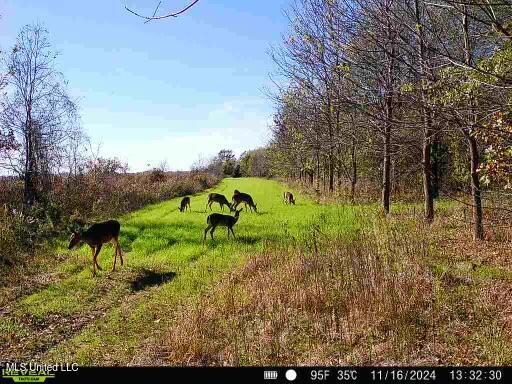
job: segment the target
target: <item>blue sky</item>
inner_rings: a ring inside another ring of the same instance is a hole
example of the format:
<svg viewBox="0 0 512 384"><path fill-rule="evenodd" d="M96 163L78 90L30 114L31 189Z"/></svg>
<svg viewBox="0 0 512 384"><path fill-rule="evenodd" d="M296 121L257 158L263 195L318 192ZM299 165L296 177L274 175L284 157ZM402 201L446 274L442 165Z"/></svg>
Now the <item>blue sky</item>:
<svg viewBox="0 0 512 384"><path fill-rule="evenodd" d="M271 121L272 105L261 90L272 86L268 76L274 66L267 53L271 45L278 45L287 24L283 12L289 0L200 0L197 5L180 17L147 23L125 11L124 5L146 14L152 13L159 0L66 1L62 0L0 0L0 49L6 51L12 46L22 25L39 22L49 30L51 43L58 52L57 66L68 81L71 95L79 100L83 126L95 147L99 145L101 156L115 157L128 162L132 172L154 167L166 159L170 169L188 169L194 161L213 155L223 148L233 149L237 153L263 145L269 140L268 126ZM189 0L162 0L161 12L177 9L187 4Z"/></svg>

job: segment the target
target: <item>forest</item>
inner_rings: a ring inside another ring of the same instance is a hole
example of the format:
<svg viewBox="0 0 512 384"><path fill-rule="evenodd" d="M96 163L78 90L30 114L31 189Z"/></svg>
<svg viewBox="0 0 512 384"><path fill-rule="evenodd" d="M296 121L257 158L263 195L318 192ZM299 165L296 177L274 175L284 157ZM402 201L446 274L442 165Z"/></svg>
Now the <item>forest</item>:
<svg viewBox="0 0 512 384"><path fill-rule="evenodd" d="M506 213L510 184L511 139L510 100L511 9L508 2L425 1L384 1L297 1L287 14L290 20L289 32L281 46L274 49L272 55L276 63L281 86L274 95L277 112L274 119L273 138L269 151L276 174L302 181L320 192L344 192L351 198L370 190L379 191L382 208L387 214L391 211L393 195L408 192L422 193L425 221L432 222L435 218L435 200L440 197L459 199L471 209L473 238L481 241L484 237L484 201L490 206L488 222L492 222L495 212Z"/></svg>

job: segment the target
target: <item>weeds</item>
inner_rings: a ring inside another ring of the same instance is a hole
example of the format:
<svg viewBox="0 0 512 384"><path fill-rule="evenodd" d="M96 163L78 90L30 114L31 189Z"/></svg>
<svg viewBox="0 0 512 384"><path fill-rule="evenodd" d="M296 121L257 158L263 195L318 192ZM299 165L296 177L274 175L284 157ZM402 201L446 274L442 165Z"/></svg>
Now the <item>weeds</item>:
<svg viewBox="0 0 512 384"><path fill-rule="evenodd" d="M205 365L370 364L381 362L382 348L387 349L387 359L402 361L431 330L429 314L432 310L433 280L432 274L422 266L429 253L422 238L416 233L398 231L382 221L371 227L356 231L350 236L322 237L315 228L303 242L286 249L267 249L260 254L250 257L244 266L231 273L225 282L196 302L180 308L179 315L170 331L166 356L169 364Z"/></svg>

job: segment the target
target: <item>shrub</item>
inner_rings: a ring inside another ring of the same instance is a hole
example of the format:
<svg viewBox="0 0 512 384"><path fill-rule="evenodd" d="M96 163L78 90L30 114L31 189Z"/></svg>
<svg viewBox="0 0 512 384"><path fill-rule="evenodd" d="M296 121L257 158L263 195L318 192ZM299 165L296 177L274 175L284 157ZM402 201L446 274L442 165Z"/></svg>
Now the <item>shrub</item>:
<svg viewBox="0 0 512 384"><path fill-rule="evenodd" d="M76 230L86 223L118 217L123 214L140 208L146 205L173 198L197 193L216 184L218 179L208 174L183 172L179 173L165 172L159 170L135 174L121 174L105 171L99 172L91 172L84 175L69 177L56 177L52 184L52 189L46 202L36 204L29 208L20 209L23 193L22 185L18 180L11 178L0 178L0 195L3 206L0 216L0 264L8 264L23 259L22 255L30 254L34 247L59 233L67 235L70 230Z"/></svg>

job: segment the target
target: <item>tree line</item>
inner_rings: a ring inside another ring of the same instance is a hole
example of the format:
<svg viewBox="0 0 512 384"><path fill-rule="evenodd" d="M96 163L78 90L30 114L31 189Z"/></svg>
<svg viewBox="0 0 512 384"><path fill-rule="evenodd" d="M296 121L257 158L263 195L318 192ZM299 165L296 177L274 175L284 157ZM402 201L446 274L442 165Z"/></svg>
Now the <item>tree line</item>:
<svg viewBox="0 0 512 384"><path fill-rule="evenodd" d="M208 159L196 161L192 166L192 172L206 172L212 174L217 177L248 177L252 176L259 177L271 177L272 175L266 148L259 148L257 149L245 151L237 158L234 152L229 149L222 149L214 156Z"/></svg>
<svg viewBox="0 0 512 384"><path fill-rule="evenodd" d="M424 1L420 0L295 0L288 11L289 29L281 45L272 49L271 55L277 68L274 78L277 90L271 95L276 107L272 132L273 136L268 152L275 174L300 180L318 189L333 192L348 187L353 198L362 180L379 186L383 211L390 213L393 191L404 185L422 190L424 204L424 215L427 222L434 221L434 201L440 194L467 193L467 204L472 207L473 239L482 239L484 235L482 193L491 189L502 192L511 186L512 139L510 97L512 81L512 1L455 0Z"/></svg>

